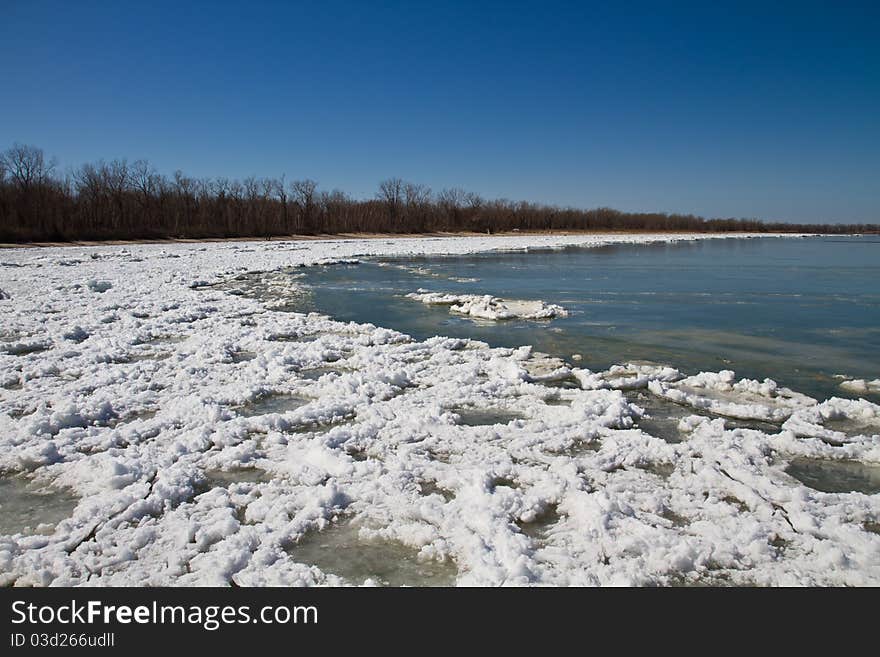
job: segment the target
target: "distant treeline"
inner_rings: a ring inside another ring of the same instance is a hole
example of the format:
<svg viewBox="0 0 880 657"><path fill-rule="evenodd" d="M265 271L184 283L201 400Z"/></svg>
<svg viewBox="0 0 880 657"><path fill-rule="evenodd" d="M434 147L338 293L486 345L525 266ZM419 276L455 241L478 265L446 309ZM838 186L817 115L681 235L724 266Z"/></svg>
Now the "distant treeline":
<svg viewBox="0 0 880 657"><path fill-rule="evenodd" d="M62 174L39 148L17 144L0 154L0 242L130 239L256 237L350 233L504 232L513 230L678 231L824 232L829 233L879 232L879 225L863 225L767 223L752 219L705 219L699 216L661 213L629 213L607 208L585 210L503 200L488 200L460 189L447 189L435 194L428 187L394 178L380 182L375 199L357 200L338 190L320 192L315 181L249 177L241 181L224 178L196 179L177 171L170 178L157 172L148 162L117 160L87 164Z"/></svg>

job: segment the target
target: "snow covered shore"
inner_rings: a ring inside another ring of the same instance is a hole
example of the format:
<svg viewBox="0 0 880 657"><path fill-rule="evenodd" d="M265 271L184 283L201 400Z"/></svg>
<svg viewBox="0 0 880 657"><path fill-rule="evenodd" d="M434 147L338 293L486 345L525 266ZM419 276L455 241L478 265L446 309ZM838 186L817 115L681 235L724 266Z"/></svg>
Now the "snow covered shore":
<svg viewBox="0 0 880 657"><path fill-rule="evenodd" d="M528 348L494 349L474 341L441 336L420 343L387 328L336 322L324 316L285 312L283 305L230 294L214 284L246 272L386 255L445 254L690 239L696 236L614 235L152 245L0 250L0 585L304 585L383 583L352 567L360 547L403 566L391 583L454 583L474 585L743 584L880 584L880 494L820 491L793 476L849 467L868 490L880 480L880 407L865 400L831 399L820 404L770 382L740 381L727 371L686 378L670 367L627 364L600 374L549 361ZM665 439L647 429L648 411L627 395L635 389L681 411L680 440ZM267 278L280 295L297 293L294 277L288 283Z"/></svg>

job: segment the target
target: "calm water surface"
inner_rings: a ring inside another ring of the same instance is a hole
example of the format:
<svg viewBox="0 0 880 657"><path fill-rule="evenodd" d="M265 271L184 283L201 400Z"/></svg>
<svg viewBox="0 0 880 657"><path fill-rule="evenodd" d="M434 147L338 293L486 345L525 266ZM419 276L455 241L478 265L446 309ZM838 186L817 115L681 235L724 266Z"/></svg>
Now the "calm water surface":
<svg viewBox="0 0 880 657"><path fill-rule="evenodd" d="M496 346L533 345L539 350L566 358L581 354L580 366L598 369L629 360L646 360L673 365L688 373L729 368L746 377L769 377L807 394L848 396L839 388L835 373L861 378L880 378L880 238L870 237L724 239L681 243L480 254L467 256L389 259L307 269L305 281L313 290L298 308L315 310L345 321L369 322L401 331L420 339L440 335L475 338ZM548 322L520 321L486 322L450 315L446 307L427 306L402 296L419 288L458 293L490 294L504 298L535 299L563 305L571 315Z"/></svg>

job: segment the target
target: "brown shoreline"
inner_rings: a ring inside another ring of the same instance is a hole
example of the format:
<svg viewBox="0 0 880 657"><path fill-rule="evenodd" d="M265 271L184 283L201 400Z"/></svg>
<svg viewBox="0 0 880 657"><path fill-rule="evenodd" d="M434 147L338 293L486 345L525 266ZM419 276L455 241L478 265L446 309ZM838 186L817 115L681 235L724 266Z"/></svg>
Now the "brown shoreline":
<svg viewBox="0 0 880 657"><path fill-rule="evenodd" d="M151 244L182 244L228 242L306 241L331 240L399 239L471 237L535 236L618 235L762 235L749 231L704 231L658 230L654 231L634 230L515 230L488 234L476 232L384 233L349 233L306 235L285 235L268 237L188 238L121 239L101 240L76 240L60 242L42 242L0 243L0 249L29 248L75 247ZM823 233L791 233L791 235L818 235ZM779 235L783 233L770 232L766 235Z"/></svg>

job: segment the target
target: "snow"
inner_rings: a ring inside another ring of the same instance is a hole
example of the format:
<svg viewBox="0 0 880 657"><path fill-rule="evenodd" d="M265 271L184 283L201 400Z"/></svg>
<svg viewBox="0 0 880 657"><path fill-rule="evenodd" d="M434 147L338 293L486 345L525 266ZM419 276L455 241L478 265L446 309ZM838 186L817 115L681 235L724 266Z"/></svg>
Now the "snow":
<svg viewBox="0 0 880 657"><path fill-rule="evenodd" d="M816 403L815 399L780 386L770 378L760 381L749 379L736 380L735 372L728 370L717 372L703 372L676 382L669 382L657 377L646 383L650 391L675 402L729 417L772 422L783 422L796 410Z"/></svg>
<svg viewBox="0 0 880 657"><path fill-rule="evenodd" d="M2 326L0 348L0 482L40 495L53 513L42 518L5 507L0 549L0 585L303 585L456 583L460 585L595 585L699 583L817 585L880 584L880 534L867 530L880 520L880 495L858 492L828 493L809 488L786 471L796 459L879 465L878 407L864 400L815 401L767 381L739 380L729 371L686 377L669 365L625 363L602 373L576 368L526 347L505 349L442 335L420 342L383 327L337 322L321 315L286 312L276 302L298 295L296 279L272 274L282 268L394 255L462 253L695 238L691 236L614 236L495 237L145 245L6 250L0 272ZM623 392L634 389L684 405L694 413L681 420L682 442L668 442L635 426L643 413ZM259 270L272 288L270 301L230 292L236 276ZM732 427L712 414L783 422L776 431ZM462 421L462 409L512 419L474 425ZM321 552L320 545L363 560L363 566L349 566ZM581 386L553 386L573 377Z"/></svg>
<svg viewBox="0 0 880 657"><path fill-rule="evenodd" d="M490 320L527 319L531 320L548 319L567 316L567 311L559 305L546 303L539 300L511 300L503 299L489 295L455 294L428 291L420 288L416 293L407 294L406 297L419 301L427 305L448 305L450 312L466 315L476 318Z"/></svg>
<svg viewBox="0 0 880 657"><path fill-rule="evenodd" d="M101 293L105 292L111 288L113 284L108 281L89 280L86 284L89 289L94 292Z"/></svg>
<svg viewBox="0 0 880 657"><path fill-rule="evenodd" d="M677 369L667 366L648 363L627 363L619 365L614 365L605 372L595 373L587 369L574 368L571 373L577 380L582 388L590 390L605 388L610 388L622 390L631 390L645 388L653 381L664 382L672 382L680 380L683 376Z"/></svg>
<svg viewBox="0 0 880 657"><path fill-rule="evenodd" d="M835 397L816 405L798 410L783 424L783 428L799 436L819 439L832 444L855 443L880 444L880 406L863 399L857 400L843 399Z"/></svg>
<svg viewBox="0 0 880 657"><path fill-rule="evenodd" d="M880 394L880 379L869 380L861 379L848 379L843 381L839 384L842 389L853 392L863 394Z"/></svg>

